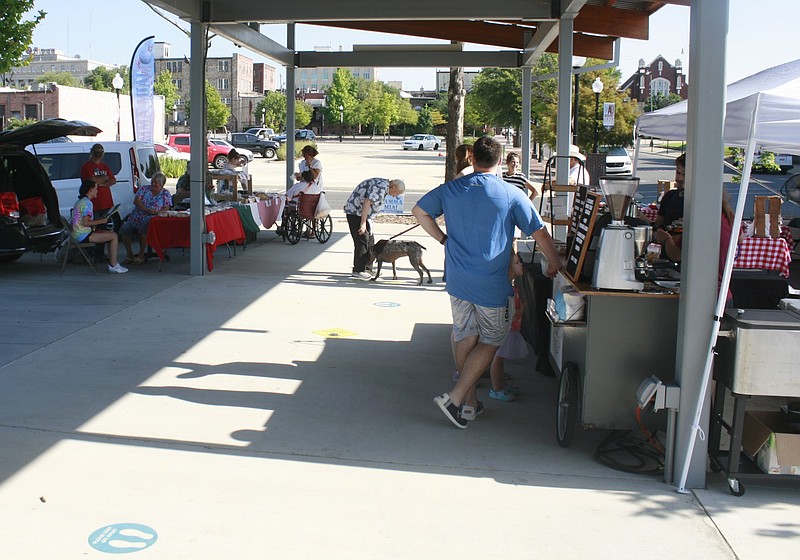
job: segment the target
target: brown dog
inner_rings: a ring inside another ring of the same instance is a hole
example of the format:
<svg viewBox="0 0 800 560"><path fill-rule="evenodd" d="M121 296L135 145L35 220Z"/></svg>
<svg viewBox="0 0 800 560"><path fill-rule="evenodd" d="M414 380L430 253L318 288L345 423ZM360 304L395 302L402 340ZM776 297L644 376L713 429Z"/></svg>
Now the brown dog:
<svg viewBox="0 0 800 560"><path fill-rule="evenodd" d="M404 257L408 257L411 265L419 274L419 279L418 286L422 284L423 280L423 269L427 274L429 279L428 284L432 283L431 275L429 271L422 262L422 251L426 248L415 241L385 240L381 240L371 247L369 253L370 259L369 264L376 260L378 261L378 266L376 274L372 281L377 280L380 275L382 263L387 262L392 263L393 273L393 279L397 280L396 268L395 261L399 258Z"/></svg>

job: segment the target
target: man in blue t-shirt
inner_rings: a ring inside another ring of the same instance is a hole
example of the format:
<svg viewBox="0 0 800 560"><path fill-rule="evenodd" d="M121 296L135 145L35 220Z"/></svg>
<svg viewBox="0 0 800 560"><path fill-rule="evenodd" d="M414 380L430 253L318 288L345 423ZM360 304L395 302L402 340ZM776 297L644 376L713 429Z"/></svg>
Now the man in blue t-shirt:
<svg viewBox="0 0 800 560"><path fill-rule="evenodd" d="M509 266L515 227L532 236L549 263L547 273L552 278L563 265L552 238L544 227L540 217L525 193L501 180L496 173L502 153L502 146L492 138L485 135L476 142L473 149L474 172L439 186L422 197L412 211L426 232L445 246L447 273L447 290L451 300L456 363L460 376L452 390L434 399L445 415L457 427L464 428L479 410L475 392L475 384L491 362L497 348L504 343L514 314L513 291L509 277ZM444 213L446 219L447 235L440 229L435 219Z"/></svg>

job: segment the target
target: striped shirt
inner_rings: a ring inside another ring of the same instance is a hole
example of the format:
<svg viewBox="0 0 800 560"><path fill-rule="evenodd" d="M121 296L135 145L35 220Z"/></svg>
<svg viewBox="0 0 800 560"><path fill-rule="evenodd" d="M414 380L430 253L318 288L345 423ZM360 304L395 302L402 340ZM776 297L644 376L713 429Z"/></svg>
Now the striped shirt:
<svg viewBox="0 0 800 560"><path fill-rule="evenodd" d="M523 173L519 172L510 175L506 172L503 172L502 178L505 182L515 186L522 190L524 192L526 192L526 183L528 180L526 176Z"/></svg>

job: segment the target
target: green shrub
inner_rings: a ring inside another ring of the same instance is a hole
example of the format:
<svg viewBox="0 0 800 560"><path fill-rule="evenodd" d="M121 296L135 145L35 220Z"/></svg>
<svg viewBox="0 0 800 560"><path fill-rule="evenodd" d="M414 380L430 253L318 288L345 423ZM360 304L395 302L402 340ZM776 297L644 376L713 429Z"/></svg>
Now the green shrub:
<svg viewBox="0 0 800 560"><path fill-rule="evenodd" d="M185 160L174 159L169 157L160 158L160 163L161 171L169 178L176 178L181 176L185 172L188 162Z"/></svg>
<svg viewBox="0 0 800 560"><path fill-rule="evenodd" d="M295 150L294 158L295 160L301 158L301 154L302 150L306 145L310 145L318 149L316 142L312 141L304 141L302 142L295 142ZM286 161L286 144L284 141L277 150L276 159L280 161Z"/></svg>

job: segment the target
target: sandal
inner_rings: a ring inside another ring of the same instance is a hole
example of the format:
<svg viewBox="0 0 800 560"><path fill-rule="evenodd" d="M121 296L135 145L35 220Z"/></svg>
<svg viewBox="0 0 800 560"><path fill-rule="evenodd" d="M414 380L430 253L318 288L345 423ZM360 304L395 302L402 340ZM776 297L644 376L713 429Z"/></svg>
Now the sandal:
<svg viewBox="0 0 800 560"><path fill-rule="evenodd" d="M131 262L131 264L135 265L139 265L144 264L145 260L143 258L136 256Z"/></svg>
<svg viewBox="0 0 800 560"><path fill-rule="evenodd" d="M122 261L121 264L125 266L132 264L134 261L134 259L128 257Z"/></svg>

